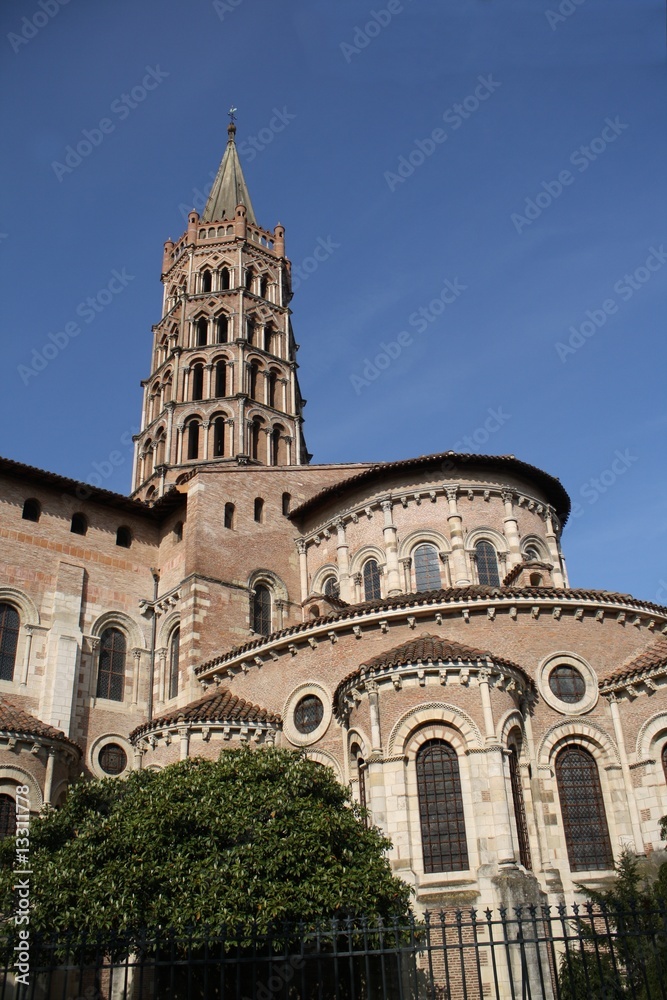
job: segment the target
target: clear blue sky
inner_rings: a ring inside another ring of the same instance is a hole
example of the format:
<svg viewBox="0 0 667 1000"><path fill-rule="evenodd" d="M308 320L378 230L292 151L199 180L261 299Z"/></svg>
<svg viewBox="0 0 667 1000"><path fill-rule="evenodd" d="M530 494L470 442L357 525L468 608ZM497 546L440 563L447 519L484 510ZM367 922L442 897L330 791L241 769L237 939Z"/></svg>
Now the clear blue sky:
<svg viewBox="0 0 667 1000"><path fill-rule="evenodd" d="M329 255L302 283L293 301L308 444L316 462L390 460L458 448L515 455L560 477L576 505L564 542L573 585L620 590L667 604L667 524L665 376L665 294L667 283L667 106L664 0L381 0L369 5L340 0L217 0L117 0L111 1L5 0L0 13L3 161L0 249L3 279L2 454L86 481L118 449L123 458L103 484L122 493L130 488L131 450L124 444L140 420L140 379L148 375L152 325L160 316L162 243L184 230L182 214L209 182L224 149L227 107L238 106L238 142L259 224L286 226L288 253L297 268L323 243ZM402 352L364 386L364 366L404 331ZM69 323L79 330L36 375L35 358ZM96 143L75 167L65 151L85 139L85 129ZM450 281L447 307L430 308ZM92 315L82 304L91 296L102 310ZM105 293L114 270L126 276Z"/></svg>

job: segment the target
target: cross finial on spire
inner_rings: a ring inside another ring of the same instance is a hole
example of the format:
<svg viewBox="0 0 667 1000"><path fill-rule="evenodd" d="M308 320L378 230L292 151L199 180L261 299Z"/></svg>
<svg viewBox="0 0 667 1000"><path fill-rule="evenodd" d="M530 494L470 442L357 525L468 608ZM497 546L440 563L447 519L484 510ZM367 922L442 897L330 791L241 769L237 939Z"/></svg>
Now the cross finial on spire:
<svg viewBox="0 0 667 1000"><path fill-rule="evenodd" d="M228 113L229 118L230 122L227 129L229 138L228 141L232 143L235 141L236 125L236 117L237 107L231 106Z"/></svg>

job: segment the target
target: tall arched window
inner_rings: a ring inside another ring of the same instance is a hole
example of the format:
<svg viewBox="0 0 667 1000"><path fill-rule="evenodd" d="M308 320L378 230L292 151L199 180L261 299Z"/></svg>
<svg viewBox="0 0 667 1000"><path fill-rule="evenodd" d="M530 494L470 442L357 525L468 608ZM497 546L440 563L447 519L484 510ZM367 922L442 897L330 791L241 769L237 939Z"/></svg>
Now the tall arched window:
<svg viewBox="0 0 667 1000"><path fill-rule="evenodd" d="M254 631L260 635L267 636L271 633L272 628L271 613L272 608L271 593L269 589L265 585L259 584L254 588L254 592L252 600L252 626Z"/></svg>
<svg viewBox="0 0 667 1000"><path fill-rule="evenodd" d="M413 551L413 556L415 575L415 585L417 591L426 591L440 589L441 581L438 552L433 544L421 544Z"/></svg>
<svg viewBox="0 0 667 1000"><path fill-rule="evenodd" d="M12 605L5 603L0 603L0 679L13 681L20 624L20 618L18 612Z"/></svg>
<svg viewBox="0 0 667 1000"><path fill-rule="evenodd" d="M597 765L591 753L580 745L568 745L561 750L556 759L556 776L570 867L572 871L605 870L613 868L613 857Z"/></svg>
<svg viewBox="0 0 667 1000"><path fill-rule="evenodd" d="M291 495L287 492L283 492L282 497L282 512L285 517L289 514L291 499Z"/></svg>
<svg viewBox="0 0 667 1000"><path fill-rule="evenodd" d="M269 378L269 405L273 408L279 408L278 395L278 382L279 374L275 371L271 371Z"/></svg>
<svg viewBox="0 0 667 1000"><path fill-rule="evenodd" d="M496 586L500 586L497 555L494 546L485 539L476 543L475 550L478 578L479 585Z"/></svg>
<svg viewBox="0 0 667 1000"><path fill-rule="evenodd" d="M192 372L191 399L194 401L199 401L203 399L204 375L204 368L203 364L199 363L193 366Z"/></svg>
<svg viewBox="0 0 667 1000"><path fill-rule="evenodd" d="M227 502L224 508L224 528L232 530L234 527L235 511L235 507L233 503Z"/></svg>
<svg viewBox="0 0 667 1000"><path fill-rule="evenodd" d="M254 502L254 520L259 523L263 523L264 506L264 502L263 498L257 497Z"/></svg>
<svg viewBox="0 0 667 1000"><path fill-rule="evenodd" d="M256 362L252 362L249 367L249 394L252 399L258 399L258 382L259 368Z"/></svg>
<svg viewBox="0 0 667 1000"><path fill-rule="evenodd" d="M0 840L15 836L16 830L16 804L15 800L11 795L5 794L0 794Z"/></svg>
<svg viewBox="0 0 667 1000"><path fill-rule="evenodd" d="M512 796L518 843L520 863L527 869L532 869L524 798L519 763L519 756L516 744L509 744L509 767Z"/></svg>
<svg viewBox="0 0 667 1000"><path fill-rule="evenodd" d="M228 335L229 329L227 316L221 314L216 321L216 337L217 343L228 343Z"/></svg>
<svg viewBox="0 0 667 1000"><path fill-rule="evenodd" d="M225 453L225 429L226 421L224 417L220 416L214 419L213 424L213 457L222 457Z"/></svg>
<svg viewBox="0 0 667 1000"><path fill-rule="evenodd" d="M286 443L284 439L284 429L280 426L275 426L271 432L271 465L279 465L286 464Z"/></svg>
<svg viewBox="0 0 667 1000"><path fill-rule="evenodd" d="M266 300L267 295L268 285L268 279L265 275L260 278L260 296Z"/></svg>
<svg viewBox="0 0 667 1000"><path fill-rule="evenodd" d="M22 512L22 518L34 522L38 522L41 514L41 504L37 499L33 498L25 499Z"/></svg>
<svg viewBox="0 0 667 1000"><path fill-rule="evenodd" d="M207 344L208 334L208 321L206 317L201 317L197 320L196 331L196 346L204 346Z"/></svg>
<svg viewBox="0 0 667 1000"><path fill-rule="evenodd" d="M418 752L416 762L419 808L425 873L468 870L469 864L458 759L455 749L447 742L436 739L423 743Z"/></svg>
<svg viewBox="0 0 667 1000"><path fill-rule="evenodd" d="M381 598L381 589L379 565L375 559L370 559L363 565L363 571L364 599L368 601L379 599Z"/></svg>
<svg viewBox="0 0 667 1000"><path fill-rule="evenodd" d="M88 521L85 515L81 512L77 512L72 515L70 530L73 533L85 536L88 529Z"/></svg>
<svg viewBox="0 0 667 1000"><path fill-rule="evenodd" d="M201 281L201 288L204 293L212 291L212 276L210 270L203 270Z"/></svg>
<svg viewBox="0 0 667 1000"><path fill-rule="evenodd" d="M169 650L169 691L168 698L174 698L178 694L179 682L179 664L180 642L180 629L176 628L172 634Z"/></svg>
<svg viewBox="0 0 667 1000"><path fill-rule="evenodd" d="M223 398L226 394L226 364L224 360L219 360L215 366L215 398Z"/></svg>
<svg viewBox="0 0 667 1000"><path fill-rule="evenodd" d="M245 286L246 290L251 291L253 287L253 283L254 277L253 269L249 267L245 272Z"/></svg>
<svg viewBox="0 0 667 1000"><path fill-rule="evenodd" d="M230 272L227 267L223 267L220 271L220 289L224 290L228 290L230 287Z"/></svg>
<svg viewBox="0 0 667 1000"><path fill-rule="evenodd" d="M125 548L130 548L132 541L132 534L130 528L126 526L121 526L117 529L116 536L116 545Z"/></svg>
<svg viewBox="0 0 667 1000"><path fill-rule="evenodd" d="M197 459L199 455L200 423L196 420L194 420L189 423L187 430L187 456L188 460Z"/></svg>
<svg viewBox="0 0 667 1000"><path fill-rule="evenodd" d="M250 454L252 459L259 460L260 458L260 442L262 427L261 421L257 418L252 421L250 432Z"/></svg>
<svg viewBox="0 0 667 1000"><path fill-rule="evenodd" d="M125 673L126 649L126 640L124 635L118 628L110 627L101 634L97 690L97 697L118 701L123 701Z"/></svg>

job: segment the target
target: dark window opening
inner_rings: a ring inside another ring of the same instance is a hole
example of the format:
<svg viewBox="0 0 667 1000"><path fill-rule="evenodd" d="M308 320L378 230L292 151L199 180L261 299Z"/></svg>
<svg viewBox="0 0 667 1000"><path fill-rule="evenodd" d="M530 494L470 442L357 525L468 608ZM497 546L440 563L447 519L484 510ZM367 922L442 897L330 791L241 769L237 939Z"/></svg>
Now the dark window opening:
<svg viewBox="0 0 667 1000"><path fill-rule="evenodd" d="M204 346L207 344L208 334L208 320L204 317L198 318L196 329L196 346Z"/></svg>
<svg viewBox="0 0 667 1000"><path fill-rule="evenodd" d="M124 635L118 628L107 628L102 634L100 645L97 697L118 701L123 701L124 689L126 650L126 640Z"/></svg>
<svg viewBox="0 0 667 1000"><path fill-rule="evenodd" d="M262 498L256 498L254 502L254 520L259 523L263 523L264 501Z"/></svg>
<svg viewBox="0 0 667 1000"><path fill-rule="evenodd" d="M181 542L183 538L184 526L182 521L178 521L174 526L173 533L175 543Z"/></svg>
<svg viewBox="0 0 667 1000"><path fill-rule="evenodd" d="M176 628L172 635L170 645L169 676L169 692L168 696L170 699L176 697L179 687L179 666L180 644L180 629Z"/></svg>
<svg viewBox="0 0 667 1000"><path fill-rule="evenodd" d="M12 605L5 603L0 603L0 680L13 681L18 642L20 623L19 613Z"/></svg>
<svg viewBox="0 0 667 1000"><path fill-rule="evenodd" d="M25 500L22 512L22 518L29 521L38 522L41 514L41 504L37 499L31 498Z"/></svg>
<svg viewBox="0 0 667 1000"><path fill-rule="evenodd" d="M575 668L567 664L562 664L555 667L549 675L549 687L553 694L560 700L569 704L576 704L583 699L586 689L586 683L581 673Z"/></svg>
<svg viewBox="0 0 667 1000"><path fill-rule="evenodd" d="M282 512L285 517L289 514L291 499L291 495L287 492L282 493Z"/></svg>
<svg viewBox="0 0 667 1000"><path fill-rule="evenodd" d="M206 293L212 291L212 276L210 270L205 270L202 274L202 292Z"/></svg>
<svg viewBox="0 0 667 1000"><path fill-rule="evenodd" d="M340 592L339 582L335 576L328 576L324 583L324 594L329 597L339 598Z"/></svg>
<svg viewBox="0 0 667 1000"><path fill-rule="evenodd" d="M519 765L519 758L516 746L512 745L509 748L509 765L512 796L517 833L520 863L527 869L531 869L531 859L524 798Z"/></svg>
<svg viewBox="0 0 667 1000"><path fill-rule="evenodd" d="M606 870L613 868L613 858L597 764L591 754L580 745L569 745L560 751L556 760L556 776L570 867L572 871Z"/></svg>
<svg viewBox="0 0 667 1000"><path fill-rule="evenodd" d="M455 749L445 741L431 739L420 747L416 761L419 806L424 866L425 873L468 870L469 865L464 813L458 759Z"/></svg>
<svg viewBox="0 0 667 1000"><path fill-rule="evenodd" d="M484 540L477 543L475 547L476 558L479 584L489 586L500 586L500 581L498 567L498 562L495 548L487 541Z"/></svg>
<svg viewBox="0 0 667 1000"><path fill-rule="evenodd" d="M222 457L225 453L225 427L226 421L224 417L218 417L214 420L213 427L213 457Z"/></svg>
<svg viewBox="0 0 667 1000"><path fill-rule="evenodd" d="M10 837L14 837L16 833L16 804L15 800L11 795L5 794L0 794L0 840Z"/></svg>
<svg viewBox="0 0 667 1000"><path fill-rule="evenodd" d="M262 276L260 283L260 296L266 299L267 295L268 287L268 280L266 276Z"/></svg>
<svg viewBox="0 0 667 1000"><path fill-rule="evenodd" d="M376 560L372 559L364 563L363 572L364 599L368 601L381 599L381 582L379 566Z"/></svg>
<svg viewBox="0 0 667 1000"><path fill-rule="evenodd" d="M77 512L72 515L70 531L76 534L85 536L88 529L88 522L86 517L83 513Z"/></svg>
<svg viewBox="0 0 667 1000"><path fill-rule="evenodd" d="M116 776L122 773L127 767L127 755L124 749L120 745L113 743L109 743L104 746L100 752L98 759L100 767L105 773L112 776Z"/></svg>
<svg viewBox="0 0 667 1000"><path fill-rule="evenodd" d="M196 364L192 370L192 388L191 397L193 401L199 401L203 399L204 383L204 368L203 364Z"/></svg>
<svg viewBox="0 0 667 1000"><path fill-rule="evenodd" d="M294 712L294 725L298 732L303 735L309 735L317 729L323 720L324 714L324 707L320 698L315 695L310 694L303 697L296 706Z"/></svg>
<svg viewBox="0 0 667 1000"><path fill-rule="evenodd" d="M200 426L198 421L192 421L188 426L188 437L187 458L190 460L199 458L199 448Z"/></svg>
<svg viewBox="0 0 667 1000"><path fill-rule="evenodd" d="M215 368L215 394L216 398L223 398L226 394L226 365L225 361L217 361Z"/></svg>
<svg viewBox="0 0 667 1000"><path fill-rule="evenodd" d="M252 608L253 630L260 635L267 636L271 633L272 627L271 605L272 605L270 590L265 586L260 584L255 587L252 603Z"/></svg>
<svg viewBox="0 0 667 1000"><path fill-rule="evenodd" d="M224 509L224 527L227 529L234 529L235 508L234 504L230 502L226 502Z"/></svg>
<svg viewBox="0 0 667 1000"><path fill-rule="evenodd" d="M230 272L228 268L225 267L220 270L220 288L223 290L228 290L230 287Z"/></svg>
<svg viewBox="0 0 667 1000"><path fill-rule="evenodd" d="M422 544L415 549L413 555L415 574L415 587L418 592L441 589L441 581L438 552L434 545L428 544Z"/></svg>
<svg viewBox="0 0 667 1000"><path fill-rule="evenodd" d="M227 316L219 316L216 321L216 337L217 343L227 343L228 341L229 324Z"/></svg>
<svg viewBox="0 0 667 1000"><path fill-rule="evenodd" d="M125 548L131 548L132 536L130 529L125 526L121 526L117 529L116 536L116 545Z"/></svg>

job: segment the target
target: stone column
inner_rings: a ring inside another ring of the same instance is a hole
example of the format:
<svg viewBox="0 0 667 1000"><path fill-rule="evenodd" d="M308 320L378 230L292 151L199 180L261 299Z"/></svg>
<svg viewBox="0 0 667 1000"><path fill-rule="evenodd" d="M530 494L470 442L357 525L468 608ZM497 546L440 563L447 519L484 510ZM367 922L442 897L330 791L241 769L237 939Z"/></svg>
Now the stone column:
<svg viewBox="0 0 667 1000"><path fill-rule="evenodd" d="M301 596L302 602L308 598L309 589L307 555L307 545L305 539L297 539L296 544L299 555L300 583L301 585Z"/></svg>
<svg viewBox="0 0 667 1000"><path fill-rule="evenodd" d="M551 559L553 564L553 571L552 571L554 586L560 588L566 586L556 533L554 527L554 519L555 513L552 508L548 507L545 512L546 534L547 542Z"/></svg>
<svg viewBox="0 0 667 1000"><path fill-rule="evenodd" d="M508 570L510 570L522 561L520 545L520 539L517 520L513 505L513 494L511 490L503 489L501 495L505 507L504 528L504 533L508 544L509 552L509 561Z"/></svg>
<svg viewBox="0 0 667 1000"><path fill-rule="evenodd" d="M166 666L168 650L165 646L155 650L156 657L158 662L158 705L162 706L166 699L166 676L167 670Z"/></svg>
<svg viewBox="0 0 667 1000"><path fill-rule="evenodd" d="M478 670L478 681L484 718L487 766L493 823L493 832L496 848L497 861L499 865L516 863L516 857L513 843L508 796L508 783L505 773L505 752L501 744L497 742L489 688L491 677L491 671L488 667Z"/></svg>
<svg viewBox="0 0 667 1000"><path fill-rule="evenodd" d="M143 752L138 745L133 748L133 754L134 770L142 770L143 758Z"/></svg>
<svg viewBox="0 0 667 1000"><path fill-rule="evenodd" d="M411 573L412 557L405 557L400 559L400 562L402 569L404 585L404 593L410 593L412 589L411 580Z"/></svg>
<svg viewBox="0 0 667 1000"><path fill-rule="evenodd" d="M447 495L449 506L448 520L450 529L450 536L452 548L451 558L452 568L452 582L454 586L468 586L470 582L466 562L462 524L462 520L457 508L457 500L458 486L447 487L445 491Z"/></svg>
<svg viewBox="0 0 667 1000"><path fill-rule="evenodd" d="M482 705L485 728L485 738L487 743L495 743L496 739L489 687L490 673L490 669L486 668L480 670L478 674L478 680Z"/></svg>
<svg viewBox="0 0 667 1000"><path fill-rule="evenodd" d="M52 801L53 779L56 755L56 750L52 747L48 749L45 779L44 794L44 805L52 805Z"/></svg>
<svg viewBox="0 0 667 1000"><path fill-rule="evenodd" d="M175 403L173 400L165 403L165 409L167 412L167 427L165 453L165 463L170 465L175 463L172 453L173 421L175 407Z"/></svg>
<svg viewBox="0 0 667 1000"><path fill-rule="evenodd" d="M383 530L387 577L387 596L391 597L401 593L401 584L399 570L398 555L397 530L393 522L392 509L393 505L391 500L381 501L381 506L384 516L384 526Z"/></svg>
<svg viewBox="0 0 667 1000"><path fill-rule="evenodd" d="M359 603L366 598L364 594L362 597L362 577L361 573L356 573L351 576L351 582L354 588L354 597L355 603Z"/></svg>
<svg viewBox="0 0 667 1000"><path fill-rule="evenodd" d="M212 390L212 376L213 364L205 364L205 370L206 374L204 390L204 399L211 399L213 395Z"/></svg>
<svg viewBox="0 0 667 1000"><path fill-rule="evenodd" d="M529 760L531 801L533 814L537 836L538 853L534 860L536 871L543 871L547 866L549 856L546 827L544 821L544 814L541 791L539 781L530 709L528 703L524 701L521 707L524 731Z"/></svg>
<svg viewBox="0 0 667 1000"><path fill-rule="evenodd" d="M136 647L133 651L134 665L134 672L132 690L132 705L136 706L138 702L141 659L142 650Z"/></svg>
<svg viewBox="0 0 667 1000"><path fill-rule="evenodd" d="M33 633L33 627L30 625L25 625L26 641L21 680L21 687L26 687L28 681L32 643Z"/></svg>
<svg viewBox="0 0 667 1000"><path fill-rule="evenodd" d="M183 760L187 759L189 755L189 746L190 732L187 727L179 727L178 731L180 740L180 759Z"/></svg>
<svg viewBox="0 0 667 1000"><path fill-rule="evenodd" d="M382 754L382 744L380 720L379 701L378 685L376 681L372 680L367 680L365 686L369 700L369 712L370 716L372 753Z"/></svg>
<svg viewBox="0 0 667 1000"><path fill-rule="evenodd" d="M351 591L351 584L349 572L349 547L347 543L344 523L342 519L339 519L334 522L337 530L337 561L339 572L340 598L350 603L354 600Z"/></svg>
<svg viewBox="0 0 667 1000"><path fill-rule="evenodd" d="M207 460L209 456L209 434L210 422L207 420L202 420L201 429L202 427L203 449L203 459Z"/></svg>
<svg viewBox="0 0 667 1000"><path fill-rule="evenodd" d="M645 852L642 828L630 771L625 744L624 735L620 715L618 702L616 695L612 693L606 697L609 704L621 765L624 786L635 846L635 853L642 856Z"/></svg>

